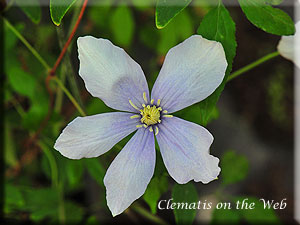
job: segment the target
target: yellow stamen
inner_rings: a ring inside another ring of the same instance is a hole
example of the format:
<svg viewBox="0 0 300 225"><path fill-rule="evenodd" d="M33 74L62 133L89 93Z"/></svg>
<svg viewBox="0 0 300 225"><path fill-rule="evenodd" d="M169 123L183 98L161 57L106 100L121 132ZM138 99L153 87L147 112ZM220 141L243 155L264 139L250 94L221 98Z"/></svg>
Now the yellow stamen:
<svg viewBox="0 0 300 225"><path fill-rule="evenodd" d="M150 132L154 132L153 131L152 125L149 129Z"/></svg>
<svg viewBox="0 0 300 225"><path fill-rule="evenodd" d="M146 105L144 104L142 104L142 107L146 107Z"/></svg>
<svg viewBox="0 0 300 225"><path fill-rule="evenodd" d="M133 104L133 103L130 99L129 101L130 105L134 108L139 111L139 108Z"/></svg>
<svg viewBox="0 0 300 225"><path fill-rule="evenodd" d="M131 118L129 119L140 118L140 116L138 115L134 115L129 117Z"/></svg>
<svg viewBox="0 0 300 225"><path fill-rule="evenodd" d="M163 117L169 117L170 118L174 116L172 115L163 115Z"/></svg>
<svg viewBox="0 0 300 225"><path fill-rule="evenodd" d="M142 125L146 128L149 127L145 124Z"/></svg>
<svg viewBox="0 0 300 225"><path fill-rule="evenodd" d="M166 114L169 112L167 110L163 110L163 113Z"/></svg>
<svg viewBox="0 0 300 225"><path fill-rule="evenodd" d="M159 106L161 101L159 98L157 101L157 104L155 105Z"/></svg>
<svg viewBox="0 0 300 225"><path fill-rule="evenodd" d="M160 113L159 109L156 108L156 106L152 106L148 105L142 109L140 114L142 115L141 121L142 123L147 125L148 126L158 123L159 120L160 122Z"/></svg>
<svg viewBox="0 0 300 225"><path fill-rule="evenodd" d="M161 123L161 120L158 120L158 123Z"/></svg>
<svg viewBox="0 0 300 225"><path fill-rule="evenodd" d="M157 126L155 128L155 134L156 136L159 132L159 130Z"/></svg>
<svg viewBox="0 0 300 225"><path fill-rule="evenodd" d="M137 128L139 128L143 127L143 125L136 125Z"/></svg>
<svg viewBox="0 0 300 225"><path fill-rule="evenodd" d="M160 107L156 108L160 111L162 111L162 108Z"/></svg>
<svg viewBox="0 0 300 225"><path fill-rule="evenodd" d="M146 97L146 92L143 92L143 98L146 104L147 102L148 104L147 95Z"/></svg>
<svg viewBox="0 0 300 225"><path fill-rule="evenodd" d="M151 99L151 104L155 103L154 102L154 99Z"/></svg>

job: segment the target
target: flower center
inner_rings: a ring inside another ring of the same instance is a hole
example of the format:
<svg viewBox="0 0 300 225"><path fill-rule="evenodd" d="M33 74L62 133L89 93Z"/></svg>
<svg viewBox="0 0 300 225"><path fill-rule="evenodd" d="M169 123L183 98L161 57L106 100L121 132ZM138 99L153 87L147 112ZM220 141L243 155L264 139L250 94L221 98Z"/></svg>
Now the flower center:
<svg viewBox="0 0 300 225"><path fill-rule="evenodd" d="M161 122L160 117L160 111L162 111L161 107L158 107L158 109L155 105L151 106L149 105L145 106L143 104L144 108L140 110L141 112L140 114L142 115L141 122L147 125L147 126L156 124Z"/></svg>
<svg viewBox="0 0 300 225"><path fill-rule="evenodd" d="M129 102L132 107L138 111L140 111L140 115L134 115L129 118L133 119L136 118L140 118L140 120L141 124L136 125L137 128L143 128L141 127L148 128L149 126L149 131L153 133L155 129L155 135L157 135L159 131L158 124L159 123L161 123L161 116L164 117L173 117L172 115L168 115L168 114L167 110L162 110L161 106L160 108L159 106L161 101L162 100L158 99L155 106L154 103L154 99L151 99L150 104L148 104L148 100L146 96L146 92L143 93L143 98L145 102L148 105L142 104L143 109L139 109L129 98Z"/></svg>

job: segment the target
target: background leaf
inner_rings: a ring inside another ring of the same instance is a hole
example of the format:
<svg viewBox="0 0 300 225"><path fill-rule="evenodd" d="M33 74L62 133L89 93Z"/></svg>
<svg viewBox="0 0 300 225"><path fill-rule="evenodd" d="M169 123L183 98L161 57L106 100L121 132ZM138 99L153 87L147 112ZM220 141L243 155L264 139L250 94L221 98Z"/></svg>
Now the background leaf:
<svg viewBox="0 0 300 225"><path fill-rule="evenodd" d="M210 40L214 40L220 42L223 47L225 52L228 65L226 71L225 77L221 85L217 88L215 92L203 101L199 103L199 105L201 112L200 116L201 120L201 124L205 126L210 119L211 116L220 95L223 90L228 76L232 68L232 63L236 53L236 48L237 44L235 38L235 24L226 8L220 3L220 4L208 12L203 19L199 27L197 32L205 38Z"/></svg>
<svg viewBox="0 0 300 225"><path fill-rule="evenodd" d="M25 3L24 0L15 0L16 2L16 3L28 17L32 22L36 23L36 24L40 22L41 16L41 9L40 5L39 0L30 0L28 3L28 0Z"/></svg>
<svg viewBox="0 0 300 225"><path fill-rule="evenodd" d="M189 5L192 0L159 0L157 1L155 17L156 27L160 29L165 27L172 19L186 7Z"/></svg>
<svg viewBox="0 0 300 225"><path fill-rule="evenodd" d="M250 210L251 209L240 209L239 212L246 221L250 224L280 224L280 221L275 212L273 209L264 209L264 207L263 202L258 199L254 197L249 197L243 196L241 197L236 197L235 200L236 201L240 200L238 201L242 202L244 198L245 199L248 198L248 203L255 203L255 208Z"/></svg>
<svg viewBox="0 0 300 225"><path fill-rule="evenodd" d="M33 76L29 74L20 68L18 67L14 67L10 69L9 69L7 73L8 79L10 84L13 89L13 90L22 95L31 98L35 97L34 96L35 89L36 85L36 81Z"/></svg>
<svg viewBox="0 0 300 225"><path fill-rule="evenodd" d="M99 185L104 186L104 185L103 181L104 177L106 171L105 170L97 158L92 158L90 159L84 159L82 160L89 173L95 180Z"/></svg>
<svg viewBox="0 0 300 225"><path fill-rule="evenodd" d="M195 203L199 200L197 191L193 183L187 183L189 184L178 185L180 184L175 184L173 188L172 193L173 202L180 203L187 203L187 204L195 202ZM181 209L175 208L173 212L175 216L176 224L183 225L187 225L192 224L196 215L196 209Z"/></svg>
<svg viewBox="0 0 300 225"><path fill-rule="evenodd" d="M213 212L212 217L211 224L238 224L240 220L241 216L240 215L236 210L232 209L227 209L221 208L219 209L215 208Z"/></svg>
<svg viewBox="0 0 300 225"><path fill-rule="evenodd" d="M273 5L278 5L282 3L284 1L282 0L266 0L266 3Z"/></svg>
<svg viewBox="0 0 300 225"><path fill-rule="evenodd" d="M291 35L295 33L295 28L293 20L286 13L279 9L275 8L265 3L271 1L261 0L238 0L242 9L245 14L247 18L252 24L266 32L277 35Z"/></svg>
<svg viewBox="0 0 300 225"><path fill-rule="evenodd" d="M50 0L50 10L51 18L54 24L58 26L59 26L62 20L62 19L70 8L75 2L77 0Z"/></svg>
<svg viewBox="0 0 300 225"><path fill-rule="evenodd" d="M160 198L162 194L168 190L168 180L166 176L159 176L161 177L155 176L157 177L152 178L151 182L150 182L144 195L143 196L144 200L146 201L150 208L152 213L155 214L157 210L157 203Z"/></svg>
<svg viewBox="0 0 300 225"><path fill-rule="evenodd" d="M242 180L247 176L248 172L249 164L247 158L241 155L237 155L234 151L230 150L232 151L227 151L223 156L221 160L221 167L222 169L221 174L222 180L224 185L232 184Z"/></svg>
<svg viewBox="0 0 300 225"><path fill-rule="evenodd" d="M124 6L120 6L122 7L117 7L112 13L110 20L110 28L111 26L113 36L116 43L115 44L127 47L128 46L130 45L133 38L134 31L135 25L133 16L131 11L128 7Z"/></svg>

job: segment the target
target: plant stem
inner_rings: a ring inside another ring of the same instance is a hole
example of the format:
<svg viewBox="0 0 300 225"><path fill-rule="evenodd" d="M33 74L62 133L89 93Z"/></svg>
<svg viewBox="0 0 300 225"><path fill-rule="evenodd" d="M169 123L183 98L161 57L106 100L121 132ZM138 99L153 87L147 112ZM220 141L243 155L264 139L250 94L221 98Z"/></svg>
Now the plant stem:
<svg viewBox="0 0 300 225"><path fill-rule="evenodd" d="M60 224L65 224L66 219L65 210L64 195L63 184L61 181L58 185L57 190L58 188L59 200L59 205L58 209L59 215Z"/></svg>
<svg viewBox="0 0 300 225"><path fill-rule="evenodd" d="M62 183L59 183L58 178L58 169L57 164L55 158L52 153L48 146L41 141L38 141L38 145L40 146L48 160L50 166L51 174L51 179L53 188L54 188L57 190L58 194L58 215L60 223L60 224L64 224L65 222L65 216L64 197L63 188Z"/></svg>
<svg viewBox="0 0 300 225"><path fill-rule="evenodd" d="M58 171L56 162L54 157L51 151L52 150L49 150L48 146L41 141L38 141L38 143L41 148L45 154L49 162L51 172L51 176L52 186L57 187L58 185Z"/></svg>
<svg viewBox="0 0 300 225"><path fill-rule="evenodd" d="M277 51L270 53L255 61L236 71L230 75L229 76L227 80L227 82L228 82L233 79L242 74L250 70L267 61L279 55L279 52Z"/></svg>
<svg viewBox="0 0 300 225"><path fill-rule="evenodd" d="M63 60L63 64L65 68L66 71L68 71L66 74L67 77L70 85L72 95L73 95L81 107L83 106L81 99L80 94L77 83L75 78L75 74L74 70L72 66L70 53L70 49L69 47L65 54L65 58ZM63 40L65 39L64 35L65 36L62 28L56 27L59 43L62 50L64 46Z"/></svg>
<svg viewBox="0 0 300 225"><path fill-rule="evenodd" d="M141 215L145 218L157 224L164 225L169 225L168 223L159 217L155 215L154 215L136 203L130 208L132 209Z"/></svg>
<svg viewBox="0 0 300 225"><path fill-rule="evenodd" d="M76 108L81 115L82 116L86 116L86 114L75 99L69 91L64 85L59 78L58 78L54 76L54 77L51 79L55 81L67 96Z"/></svg>
<svg viewBox="0 0 300 225"><path fill-rule="evenodd" d="M56 93L56 97L55 101L54 110L58 113L60 113L62 107L63 99L64 94L61 88L57 87ZM65 65L63 64L61 68L60 79L63 85L65 83L67 70Z"/></svg>
<svg viewBox="0 0 300 225"><path fill-rule="evenodd" d="M50 72L51 75L54 75L56 70L65 54L77 29L82 18L84 12L87 5L88 0L84 0L81 10L75 25L70 35L61 52L55 63Z"/></svg>
<svg viewBox="0 0 300 225"><path fill-rule="evenodd" d="M24 117L26 113L25 111L18 101L13 97L11 100L11 102L20 116L22 117L20 118L24 118Z"/></svg>
<svg viewBox="0 0 300 225"><path fill-rule="evenodd" d="M3 17L2 17L6 25L19 39L29 50L36 58L44 67L48 72L51 68L47 63L33 47L29 43L22 35L19 31L15 29L13 25L6 19Z"/></svg>

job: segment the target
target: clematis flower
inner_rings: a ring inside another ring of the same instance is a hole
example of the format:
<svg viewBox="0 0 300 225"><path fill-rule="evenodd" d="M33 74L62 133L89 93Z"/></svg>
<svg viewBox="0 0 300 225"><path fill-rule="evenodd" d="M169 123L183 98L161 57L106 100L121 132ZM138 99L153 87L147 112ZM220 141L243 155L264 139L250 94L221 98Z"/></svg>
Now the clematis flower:
<svg viewBox="0 0 300 225"><path fill-rule="evenodd" d="M280 54L282 56L287 59L292 61L293 62L300 68L300 21L299 21L295 24L296 30L296 31L294 35L288 36L282 36L282 37L277 47L278 51Z"/></svg>
<svg viewBox="0 0 300 225"><path fill-rule="evenodd" d="M87 36L78 38L78 48L80 64L79 73L85 83L86 88L93 96L101 99L107 106L124 112L114 112L76 118L65 128L56 141L54 148L67 158L76 159L97 157L108 151L117 143L132 132L137 131L112 162L108 169L104 178L108 206L114 216L123 212L134 201L143 195L154 173L156 156L155 147L155 136L159 145L163 160L168 172L173 179L181 185L192 180L199 182L207 183L217 178L220 171L218 165L219 159L209 154L209 148L213 141L213 137L208 130L201 126L176 117L170 114L201 101L211 95L221 83L224 77L227 64L223 48L220 43L205 39L198 35L193 35L167 52L163 66L155 83L150 96L145 76L140 66L122 49L112 44L109 40Z"/></svg>

